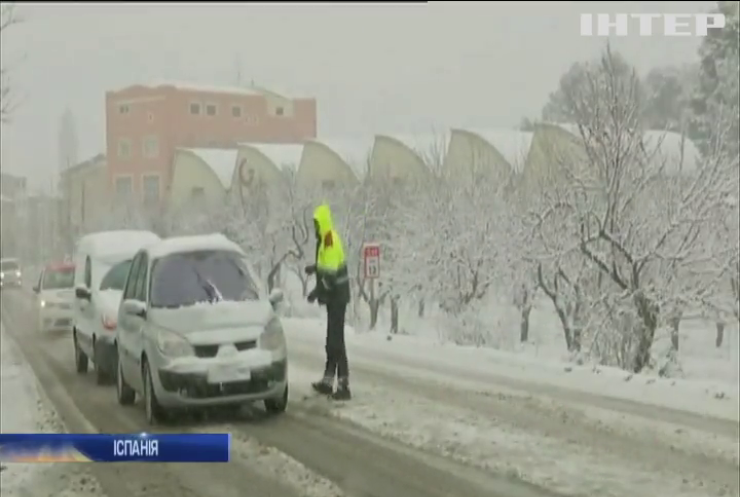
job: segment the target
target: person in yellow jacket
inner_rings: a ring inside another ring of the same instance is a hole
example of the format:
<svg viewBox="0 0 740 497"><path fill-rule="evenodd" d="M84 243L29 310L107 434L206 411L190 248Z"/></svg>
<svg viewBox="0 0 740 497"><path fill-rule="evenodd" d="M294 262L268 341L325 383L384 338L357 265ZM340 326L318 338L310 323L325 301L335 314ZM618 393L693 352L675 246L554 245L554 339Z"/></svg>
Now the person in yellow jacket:
<svg viewBox="0 0 740 497"><path fill-rule="evenodd" d="M313 389L319 393L329 395L338 400L349 400L351 396L349 385L349 370L344 335L346 309L350 301L350 283L342 241L333 226L331 211L329 205L323 204L315 208L313 216L316 238L316 263L305 267L306 274L316 274L316 287L308 294L308 301L312 303L317 301L327 309L326 363L323 378L319 381L312 384ZM333 391L335 376L338 380L337 390Z"/></svg>

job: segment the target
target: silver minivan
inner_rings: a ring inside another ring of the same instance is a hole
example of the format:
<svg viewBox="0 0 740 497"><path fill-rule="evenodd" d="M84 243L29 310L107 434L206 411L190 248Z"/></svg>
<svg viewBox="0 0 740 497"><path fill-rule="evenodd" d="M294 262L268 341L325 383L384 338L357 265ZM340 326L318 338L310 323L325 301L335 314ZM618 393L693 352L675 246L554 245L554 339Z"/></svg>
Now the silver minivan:
<svg viewBox="0 0 740 497"><path fill-rule="evenodd" d="M117 383L118 402L123 405L132 405L137 394L143 398L148 422L154 424L166 418L169 411L216 406L232 406L261 401L269 413L282 413L287 407L288 395L286 342L281 322L274 308L283 298L280 290L266 296L240 247L221 234L166 239L139 251L134 258L126 281L117 321L118 366Z"/></svg>

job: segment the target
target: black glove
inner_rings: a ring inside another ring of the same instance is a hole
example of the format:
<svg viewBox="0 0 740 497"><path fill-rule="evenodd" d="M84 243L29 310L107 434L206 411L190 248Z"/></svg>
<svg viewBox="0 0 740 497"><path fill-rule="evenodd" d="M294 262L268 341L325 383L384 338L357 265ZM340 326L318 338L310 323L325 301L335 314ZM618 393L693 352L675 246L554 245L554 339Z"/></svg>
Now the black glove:
<svg viewBox="0 0 740 497"><path fill-rule="evenodd" d="M309 293L307 297L307 301L310 303L314 303L317 299L317 290L315 289Z"/></svg>
<svg viewBox="0 0 740 497"><path fill-rule="evenodd" d="M316 265L314 264L309 265L305 266L304 270L305 274L310 275L314 274L316 271Z"/></svg>

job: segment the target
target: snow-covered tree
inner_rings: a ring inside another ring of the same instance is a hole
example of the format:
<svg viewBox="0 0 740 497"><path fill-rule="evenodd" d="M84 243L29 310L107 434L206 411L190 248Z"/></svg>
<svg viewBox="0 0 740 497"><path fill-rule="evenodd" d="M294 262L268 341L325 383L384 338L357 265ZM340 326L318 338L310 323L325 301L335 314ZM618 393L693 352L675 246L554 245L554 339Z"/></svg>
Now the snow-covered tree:
<svg viewBox="0 0 740 497"><path fill-rule="evenodd" d="M638 373L649 365L651 349L662 308L699 301L711 285L711 278L703 274L706 260L713 256L712 247L704 243L717 208L732 191L732 184L728 181L737 165L722 153L705 160L692 170L681 170L674 157L663 157L661 144L646 139L641 126L642 106L636 73L626 78L608 47L600 60L586 66L583 82L564 91L564 96L577 125L579 137L583 145L583 156L575 160L571 157L557 158L557 169L566 179L568 194L558 196L556 206L561 213L572 213L568 225L575 221L575 229L561 230L568 240L562 242L559 256L560 260L575 251L600 273L602 293L599 305L592 307L611 320L608 324L620 338L621 364ZM688 288L678 278L693 273L695 284Z"/></svg>

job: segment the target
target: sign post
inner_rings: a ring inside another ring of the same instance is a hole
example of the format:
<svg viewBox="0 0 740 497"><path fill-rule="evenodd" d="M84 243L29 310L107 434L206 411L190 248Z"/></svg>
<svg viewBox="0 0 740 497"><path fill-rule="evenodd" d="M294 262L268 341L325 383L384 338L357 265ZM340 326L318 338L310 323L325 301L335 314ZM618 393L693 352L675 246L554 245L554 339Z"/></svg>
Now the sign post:
<svg viewBox="0 0 740 497"><path fill-rule="evenodd" d="M363 245L363 257L364 277L367 279L377 279L380 275L380 245L376 243L367 243Z"/></svg>

